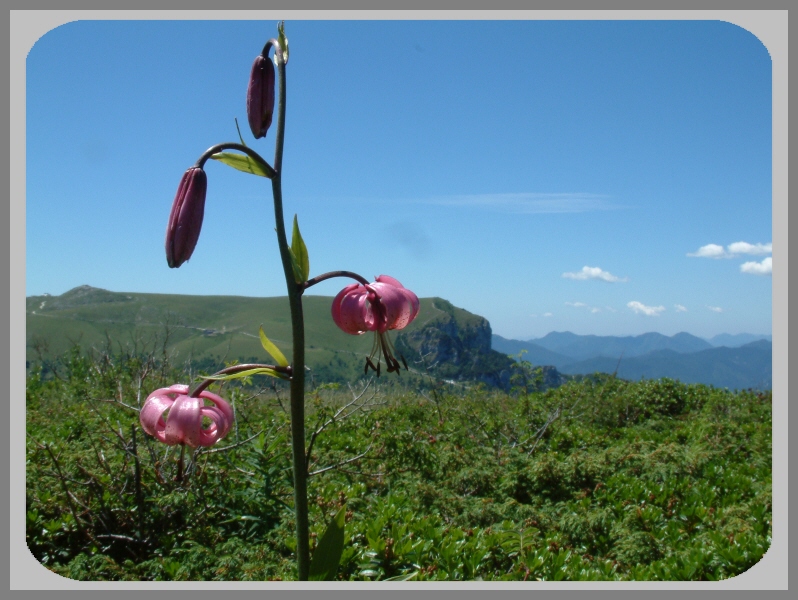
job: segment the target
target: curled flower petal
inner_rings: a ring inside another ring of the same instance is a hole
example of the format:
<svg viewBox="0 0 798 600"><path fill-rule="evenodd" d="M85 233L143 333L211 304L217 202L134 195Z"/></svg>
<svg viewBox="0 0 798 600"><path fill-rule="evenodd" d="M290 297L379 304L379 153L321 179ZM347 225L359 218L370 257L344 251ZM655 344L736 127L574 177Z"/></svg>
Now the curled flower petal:
<svg viewBox="0 0 798 600"><path fill-rule="evenodd" d="M372 286L380 296L380 301L385 310L386 329L401 329L407 326L415 317L419 310L419 301L417 295L405 288L396 280L387 276L380 276Z"/></svg>
<svg viewBox="0 0 798 600"><path fill-rule="evenodd" d="M343 289L333 300L332 309L332 317L337 326L345 332L354 335L362 334L369 330L365 315L370 309L366 304L366 299L367 291L364 286L357 284L351 284Z"/></svg>

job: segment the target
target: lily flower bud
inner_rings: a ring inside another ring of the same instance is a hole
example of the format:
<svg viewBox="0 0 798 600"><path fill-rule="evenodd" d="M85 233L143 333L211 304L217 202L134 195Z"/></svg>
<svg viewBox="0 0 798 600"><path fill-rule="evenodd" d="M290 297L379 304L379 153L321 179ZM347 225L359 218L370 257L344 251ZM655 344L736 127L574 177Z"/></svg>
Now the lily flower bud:
<svg viewBox="0 0 798 600"><path fill-rule="evenodd" d="M247 94L247 111L248 121L253 135L257 139L265 136L272 121L275 98L275 74L272 62L267 56L259 55L253 63Z"/></svg>
<svg viewBox="0 0 798 600"><path fill-rule="evenodd" d="M202 224L207 187L207 176L203 169L195 166L187 170L182 177L177 193L172 206L167 227L165 244L167 261L170 268L175 268L180 266L191 257L198 240Z"/></svg>

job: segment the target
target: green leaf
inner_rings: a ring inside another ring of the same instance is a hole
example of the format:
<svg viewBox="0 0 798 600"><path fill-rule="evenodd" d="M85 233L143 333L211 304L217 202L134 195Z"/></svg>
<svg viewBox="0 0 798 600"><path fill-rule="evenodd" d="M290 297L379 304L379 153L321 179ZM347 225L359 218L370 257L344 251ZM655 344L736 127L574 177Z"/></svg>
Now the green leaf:
<svg viewBox="0 0 798 600"><path fill-rule="evenodd" d="M273 169L268 165L260 163L245 155L226 152L222 152L211 155L212 159L217 160L240 171L264 177L271 179L275 174Z"/></svg>
<svg viewBox="0 0 798 600"><path fill-rule="evenodd" d="M344 548L344 532L346 507L344 504L333 518L319 541L309 568L309 581L329 581L334 580Z"/></svg>
<svg viewBox="0 0 798 600"><path fill-rule="evenodd" d="M223 381L248 377L254 375L267 375L273 377L284 379L290 379L290 377L285 373L280 372L273 369L263 367L259 367L235 373L215 376L202 376L203 379L217 381Z"/></svg>
<svg viewBox="0 0 798 600"><path fill-rule="evenodd" d="M259 329L259 335L261 343L265 351L276 361L279 366L284 367L288 366L289 362L283 354L275 344L269 340L265 334L261 325Z"/></svg>
<svg viewBox="0 0 798 600"><path fill-rule="evenodd" d="M291 245L292 265L294 269L295 278L297 283L302 283L306 281L309 275L309 258L307 249L299 229L297 216L295 214L294 218Z"/></svg>
<svg viewBox="0 0 798 600"><path fill-rule="evenodd" d="M284 21L281 21L278 25L278 41L282 50L283 54L283 63L287 64L289 56L289 52L288 41L284 29Z"/></svg>

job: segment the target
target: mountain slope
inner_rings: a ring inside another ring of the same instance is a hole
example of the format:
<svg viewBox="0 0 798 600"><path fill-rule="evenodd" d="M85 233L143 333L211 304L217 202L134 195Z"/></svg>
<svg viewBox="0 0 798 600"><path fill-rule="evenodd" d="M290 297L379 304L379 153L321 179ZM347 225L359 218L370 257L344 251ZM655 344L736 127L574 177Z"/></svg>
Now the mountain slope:
<svg viewBox="0 0 798 600"><path fill-rule="evenodd" d="M82 348L106 349L110 339L111 351L150 352L161 353L166 348L174 363L181 364L187 361L207 371L221 367L225 361L271 362L258 341L258 328L261 323L267 336L289 357L291 350L291 327L288 303L285 297L266 298L120 293L80 285L60 296L39 296L26 298L27 347L26 360L31 362L60 355L79 341ZM484 318L455 307L441 298L421 298L419 316L403 331L389 333L398 349L405 350L411 373L401 373L403 379L426 376L427 371L420 359L419 349L427 356L428 366L438 362L429 372L437 377L465 381L482 381L494 385L505 385L509 378L510 359L490 349L490 326ZM362 377L366 357L371 352L374 336L370 333L358 336L345 334L335 326L330 315L331 297L307 295L303 299L306 340L306 361L316 382L329 381L350 382ZM391 381L384 373L380 380Z"/></svg>

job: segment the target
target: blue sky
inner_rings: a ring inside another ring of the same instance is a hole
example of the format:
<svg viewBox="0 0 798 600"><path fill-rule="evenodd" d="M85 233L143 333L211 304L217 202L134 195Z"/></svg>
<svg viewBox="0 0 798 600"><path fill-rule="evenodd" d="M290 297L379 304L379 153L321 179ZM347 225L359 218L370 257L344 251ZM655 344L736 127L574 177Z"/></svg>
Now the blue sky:
<svg viewBox="0 0 798 600"><path fill-rule="evenodd" d="M297 212L314 274L337 269L394 276L421 297L438 296L489 319L495 334L523 340L556 331L603 335L687 332L707 337L722 333L770 333L772 289L771 62L765 46L744 28L718 21L289 21L288 103L283 183L286 218ZM256 142L246 128L245 93L252 60L276 30L275 21L86 21L66 24L47 33L31 49L27 63L26 295L60 294L82 283L117 291L274 296L285 294L276 245L269 182L214 163L207 165L209 183L203 232L193 258L178 270L167 268L164 251L165 222L181 175L212 144L236 140L235 117L248 144L271 160L275 132ZM332 279L311 292L334 296L345 281Z"/></svg>

